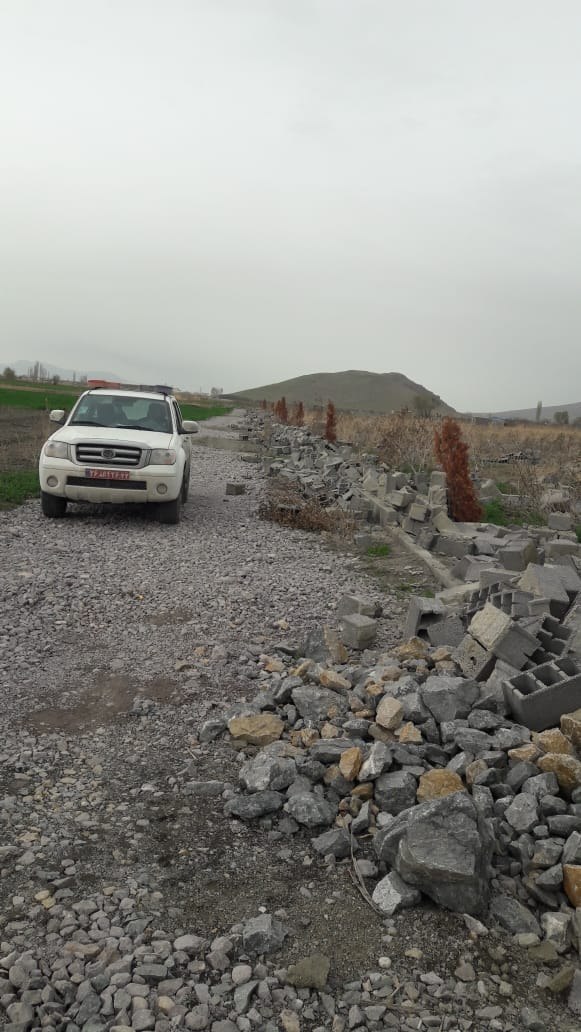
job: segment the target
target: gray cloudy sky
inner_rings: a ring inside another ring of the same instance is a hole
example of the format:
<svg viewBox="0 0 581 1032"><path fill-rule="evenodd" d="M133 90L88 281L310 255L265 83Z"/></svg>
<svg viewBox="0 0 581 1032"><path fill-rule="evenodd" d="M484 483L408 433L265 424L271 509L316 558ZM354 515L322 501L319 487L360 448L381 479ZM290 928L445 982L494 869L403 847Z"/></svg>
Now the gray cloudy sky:
<svg viewBox="0 0 581 1032"><path fill-rule="evenodd" d="M581 399L581 132L581 3L577 0L0 0L0 359L35 358L66 366L108 368L126 376L165 378L183 386L242 388L309 372L350 368L404 372L460 409L488 411Z"/></svg>

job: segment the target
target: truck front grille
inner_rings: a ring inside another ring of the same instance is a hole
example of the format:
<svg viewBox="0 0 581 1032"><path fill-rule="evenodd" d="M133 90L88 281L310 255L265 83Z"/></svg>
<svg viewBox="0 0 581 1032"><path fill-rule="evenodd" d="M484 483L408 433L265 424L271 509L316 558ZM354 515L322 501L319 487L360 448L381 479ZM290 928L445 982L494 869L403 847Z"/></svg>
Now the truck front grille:
<svg viewBox="0 0 581 1032"><path fill-rule="evenodd" d="M86 443L76 445L76 460L78 464L85 466L99 466L132 468L142 466L142 449L136 446L128 445L114 445Z"/></svg>
<svg viewBox="0 0 581 1032"><path fill-rule="evenodd" d="M104 488L116 489L126 491L147 491L147 481L127 480L121 480L106 478L90 478L78 476L67 476L67 485L74 486L86 487L95 489Z"/></svg>

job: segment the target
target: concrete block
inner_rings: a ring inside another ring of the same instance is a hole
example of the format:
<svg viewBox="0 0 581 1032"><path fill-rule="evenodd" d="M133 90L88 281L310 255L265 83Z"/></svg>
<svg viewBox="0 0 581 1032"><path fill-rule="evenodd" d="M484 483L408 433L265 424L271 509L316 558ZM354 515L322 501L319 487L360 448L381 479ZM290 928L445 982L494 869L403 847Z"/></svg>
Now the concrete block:
<svg viewBox="0 0 581 1032"><path fill-rule="evenodd" d="M424 523L415 520L409 516L406 516L401 524L402 528L406 533L416 537L424 528Z"/></svg>
<svg viewBox="0 0 581 1032"><path fill-rule="evenodd" d="M429 510L426 504L419 502L415 502L410 506L409 515L412 520L421 522L423 523L427 519Z"/></svg>
<svg viewBox="0 0 581 1032"><path fill-rule="evenodd" d="M529 565L518 581L518 586L524 590L531 592L535 598L548 598L550 602L550 609L552 614L558 617L563 617L568 609L574 593L570 596L565 586L561 570L565 571L566 567L561 567L533 564ZM575 576L574 571L570 571Z"/></svg>
<svg viewBox="0 0 581 1032"><path fill-rule="evenodd" d="M479 579L484 571L489 571L492 573L497 573L499 568L495 561L488 558L482 558L470 555L466 555L456 563L452 569L452 574L460 580L469 581L475 581Z"/></svg>
<svg viewBox="0 0 581 1032"><path fill-rule="evenodd" d="M386 502L395 508L402 511L408 509L415 497L414 493L405 489L392 491L386 494Z"/></svg>
<svg viewBox="0 0 581 1032"><path fill-rule="evenodd" d="M462 558L473 553L474 549L474 543L470 540L466 538L457 538L446 535L441 535L437 544L437 553Z"/></svg>
<svg viewBox="0 0 581 1032"><path fill-rule="evenodd" d="M517 572L526 570L529 563L534 563L538 562L538 553L534 543L530 540L519 542L514 542L499 550L499 559L505 569Z"/></svg>
<svg viewBox="0 0 581 1032"><path fill-rule="evenodd" d="M581 654L581 603L576 603L567 615L565 622L565 626L572 631L569 641L569 648L574 652Z"/></svg>
<svg viewBox="0 0 581 1032"><path fill-rule="evenodd" d="M441 512L433 518L432 522L435 529L440 533L453 533L455 526L454 522L449 517L446 512ZM435 504L429 496L429 503L432 508Z"/></svg>
<svg viewBox="0 0 581 1032"><path fill-rule="evenodd" d="M383 504L379 506L379 522L380 526L398 526L400 518L395 509Z"/></svg>
<svg viewBox="0 0 581 1032"><path fill-rule="evenodd" d="M529 658L539 648L539 642L535 637L512 620L508 614L487 603L484 608L473 617L469 627L470 634L488 651L521 670Z"/></svg>
<svg viewBox="0 0 581 1032"><path fill-rule="evenodd" d="M428 624L426 631L427 638L432 646L448 646L454 648L460 645L465 636L465 630L461 618L455 614L449 614L442 619L438 619ZM419 632L420 637L424 637L423 628Z"/></svg>
<svg viewBox="0 0 581 1032"><path fill-rule="evenodd" d="M551 663L547 663L520 674L504 682L503 688L506 701L517 721L535 731L540 731L559 725L561 716L581 706L581 664L569 655Z"/></svg>
<svg viewBox="0 0 581 1032"><path fill-rule="evenodd" d="M528 607L529 615L534 617L539 615L551 613L551 600L547 598L536 598L534 597L529 600Z"/></svg>
<svg viewBox="0 0 581 1032"><path fill-rule="evenodd" d="M447 482L445 472L435 470L431 472L429 481L430 487L446 487Z"/></svg>
<svg viewBox="0 0 581 1032"><path fill-rule="evenodd" d="M427 598L419 596L413 596L410 600L406 621L404 628L404 639L408 640L416 635L420 627L427 628L428 625L442 618L447 612L446 608L442 601L435 598Z"/></svg>
<svg viewBox="0 0 581 1032"><path fill-rule="evenodd" d="M376 603L362 596L352 595L345 594L340 600L337 609L337 613L340 617L356 613L371 617L376 617Z"/></svg>
<svg viewBox="0 0 581 1032"><path fill-rule="evenodd" d="M566 539L556 539L547 543L545 548L547 558L553 559L554 558L569 555L579 555L581 552L581 546L578 542L574 542Z"/></svg>
<svg viewBox="0 0 581 1032"><path fill-rule="evenodd" d="M482 588L488 587L494 585L511 584L516 584L516 579L515 575L500 569L490 571L488 568L481 571L479 575L479 583Z"/></svg>
<svg viewBox="0 0 581 1032"><path fill-rule="evenodd" d="M387 491L399 490L407 486L409 482L409 478L407 474L403 472L395 471L387 475Z"/></svg>
<svg viewBox="0 0 581 1032"><path fill-rule="evenodd" d="M545 652L550 654L554 657L559 657L564 655L571 650L571 641L574 636L574 632L572 628L564 624L549 614L545 614L540 627L536 634L541 646Z"/></svg>
<svg viewBox="0 0 581 1032"><path fill-rule="evenodd" d="M554 512L549 514L548 521L548 528L559 531L568 531L573 529L573 516L569 513Z"/></svg>
<svg viewBox="0 0 581 1032"><path fill-rule="evenodd" d="M245 494L246 490L246 485L244 484L232 482L228 482L226 485L226 496L234 495L233 496L241 495Z"/></svg>
<svg viewBox="0 0 581 1032"><path fill-rule="evenodd" d="M459 646L454 650L453 657L455 661L460 667L465 676L480 682L485 681L491 676L496 662L495 656L482 647L471 635L465 635Z"/></svg>
<svg viewBox="0 0 581 1032"><path fill-rule="evenodd" d="M350 648L360 650L364 649L371 645L375 641L377 634L377 621L367 616L356 613L343 616L340 622L341 638L344 645Z"/></svg>
<svg viewBox="0 0 581 1032"><path fill-rule="evenodd" d="M362 481L362 489L366 494L378 496L379 491L379 483L377 473L370 471L368 471Z"/></svg>

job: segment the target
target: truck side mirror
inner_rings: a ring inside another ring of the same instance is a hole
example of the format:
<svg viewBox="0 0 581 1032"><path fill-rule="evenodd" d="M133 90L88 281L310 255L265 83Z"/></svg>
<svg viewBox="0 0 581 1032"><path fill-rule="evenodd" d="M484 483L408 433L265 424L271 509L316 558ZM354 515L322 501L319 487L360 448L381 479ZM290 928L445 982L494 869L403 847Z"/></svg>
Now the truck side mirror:
<svg viewBox="0 0 581 1032"><path fill-rule="evenodd" d="M49 417L50 422L60 424L64 423L65 417L65 410L60 409L50 410Z"/></svg>

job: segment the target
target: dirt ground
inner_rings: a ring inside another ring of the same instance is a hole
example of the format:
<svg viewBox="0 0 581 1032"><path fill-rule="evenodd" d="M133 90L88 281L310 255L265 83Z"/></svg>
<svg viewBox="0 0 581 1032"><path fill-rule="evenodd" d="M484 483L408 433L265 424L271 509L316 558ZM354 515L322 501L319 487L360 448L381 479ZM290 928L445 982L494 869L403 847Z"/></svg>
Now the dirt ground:
<svg viewBox="0 0 581 1032"><path fill-rule="evenodd" d="M34 469L37 464L41 447L50 433L50 424L46 413L38 411L0 406L0 471L9 472L25 469Z"/></svg>

